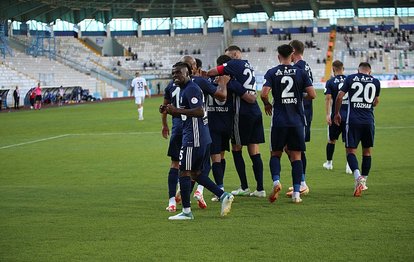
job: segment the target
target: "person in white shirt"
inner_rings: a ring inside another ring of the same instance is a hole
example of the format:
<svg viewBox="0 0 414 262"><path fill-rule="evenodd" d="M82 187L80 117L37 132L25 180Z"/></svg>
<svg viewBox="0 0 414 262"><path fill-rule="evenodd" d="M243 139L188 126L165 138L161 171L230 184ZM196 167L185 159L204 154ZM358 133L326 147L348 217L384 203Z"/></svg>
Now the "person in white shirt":
<svg viewBox="0 0 414 262"><path fill-rule="evenodd" d="M143 120L143 105L146 95L151 96L151 94L146 82L145 78L141 77L139 72L136 72L135 76L137 76L131 81L131 86L133 89L134 94L135 98L135 103L137 104L138 108L138 120Z"/></svg>

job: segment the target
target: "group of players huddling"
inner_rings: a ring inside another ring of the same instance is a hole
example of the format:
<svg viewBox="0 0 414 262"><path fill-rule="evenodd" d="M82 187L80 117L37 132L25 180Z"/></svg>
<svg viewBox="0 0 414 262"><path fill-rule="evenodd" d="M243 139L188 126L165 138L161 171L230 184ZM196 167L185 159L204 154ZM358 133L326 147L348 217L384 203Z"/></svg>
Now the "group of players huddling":
<svg viewBox="0 0 414 262"><path fill-rule="evenodd" d="M208 207L203 196L204 186L215 195L211 200L221 202L221 216L227 215L230 211L234 196L266 197L263 182L263 164L258 144L265 143L262 113L256 99L256 83L254 69L247 60L243 60L241 49L236 46L229 46L223 55L217 58L217 66L206 72L201 70L201 61L190 56L185 56L172 67L172 80L165 89L164 101L160 108L163 125L162 134L164 138L171 137L167 155L171 157L171 164L168 177L169 203L166 210L170 212L177 212L177 203L182 202L182 212L169 218L169 220L187 220L194 219L191 209L190 200L194 185L199 183L193 195L201 209ZM310 141L310 128L313 114L312 101L316 96L310 66L303 60L304 44L296 39L277 48L279 65L266 71L261 97L266 114L272 117L270 135L271 156L269 165L273 184L272 190L268 198L270 202L276 201L282 188L280 181L281 164L280 159L285 150L291 162L293 183L286 194L295 203L302 202L301 195L309 194L309 188L306 183L306 142ZM326 151L328 161L322 165L327 169L333 169L332 159L335 143L341 133L346 149L348 165L355 178L354 196L359 197L366 188L366 181L371 165L371 149L374 139L374 124L373 107L377 105L380 88L380 82L370 75L371 71L369 63L360 63L357 73L346 77L343 73L343 64L339 61L333 61L334 77L326 83L325 94L329 139ZM223 180L226 167L225 152L230 150L230 140L234 164L240 180L240 187L230 193L224 191L224 184ZM242 146L247 146L256 183L256 189L251 191L248 184L244 159L242 153ZM362 142L363 152L361 172L355 155L359 142ZM171 134L168 125L167 114L172 115L172 125ZM215 183L208 177L211 169ZM269 93L273 95L269 102Z"/></svg>

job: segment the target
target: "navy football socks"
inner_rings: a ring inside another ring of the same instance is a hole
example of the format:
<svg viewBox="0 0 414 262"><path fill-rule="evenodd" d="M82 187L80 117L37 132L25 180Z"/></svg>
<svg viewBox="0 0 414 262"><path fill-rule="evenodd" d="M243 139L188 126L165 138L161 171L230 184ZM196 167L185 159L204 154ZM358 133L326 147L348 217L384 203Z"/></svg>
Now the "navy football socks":
<svg viewBox="0 0 414 262"><path fill-rule="evenodd" d="M180 188L181 192L182 204L183 208L188 208L190 207L190 203L191 185L191 177L189 176L181 176L180 178L179 176Z"/></svg>
<svg viewBox="0 0 414 262"><path fill-rule="evenodd" d="M251 159L253 164L253 169L255 177L256 183L257 181L257 186L256 190L259 191L260 191L264 190L263 185L263 161L262 161L260 153L255 155L250 156Z"/></svg>
<svg viewBox="0 0 414 262"><path fill-rule="evenodd" d="M302 164L303 174L306 174L307 161L305 152L303 150L301 153L301 158Z"/></svg>
<svg viewBox="0 0 414 262"><path fill-rule="evenodd" d="M347 156L347 161L349 165L349 166L353 172L357 169L359 169L358 166L358 161L355 155L356 154L350 153L348 153Z"/></svg>
<svg viewBox="0 0 414 262"><path fill-rule="evenodd" d="M174 168L170 168L170 170L168 176L168 184L169 194L169 198L174 197L175 197L176 193L177 184L178 180L178 169Z"/></svg>
<svg viewBox="0 0 414 262"><path fill-rule="evenodd" d="M201 174L201 175L196 178L196 181L197 183L202 185L218 197L220 198L221 196L224 192L207 176Z"/></svg>
<svg viewBox="0 0 414 262"><path fill-rule="evenodd" d="M292 162L291 161L292 171L292 178L293 182L294 192L300 192L301 177L303 172L302 167L303 169L303 165L301 160L297 160Z"/></svg>
<svg viewBox="0 0 414 262"><path fill-rule="evenodd" d="M244 190L248 188L248 184L246 174L245 168L245 164L244 160L242 156L242 151L232 151L234 162L236 168L241 184L241 188Z"/></svg>
<svg viewBox="0 0 414 262"><path fill-rule="evenodd" d="M222 170L222 166L221 162L214 162L212 165L212 171L215 182L220 188L223 187L223 180L224 174Z"/></svg>
<svg viewBox="0 0 414 262"><path fill-rule="evenodd" d="M226 166L226 160L225 159L221 159L221 161L223 176L225 174Z"/></svg>
<svg viewBox="0 0 414 262"><path fill-rule="evenodd" d="M281 169L280 158L275 156L271 156L270 160L269 162L272 179L274 181L280 180L280 173Z"/></svg>
<svg viewBox="0 0 414 262"><path fill-rule="evenodd" d="M362 173L361 171L361 175L363 176L368 176L369 174L369 173L371 166L371 156L363 156L361 168Z"/></svg>
<svg viewBox="0 0 414 262"><path fill-rule="evenodd" d="M327 143L326 150L326 154L327 158L325 158L329 161L331 161L332 160L335 148L335 144Z"/></svg>

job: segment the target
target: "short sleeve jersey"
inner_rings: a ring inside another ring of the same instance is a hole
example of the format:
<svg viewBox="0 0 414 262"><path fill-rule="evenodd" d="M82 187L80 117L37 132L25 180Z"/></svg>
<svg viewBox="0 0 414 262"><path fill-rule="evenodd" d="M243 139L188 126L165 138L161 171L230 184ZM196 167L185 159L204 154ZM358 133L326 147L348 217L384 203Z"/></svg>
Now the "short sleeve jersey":
<svg viewBox="0 0 414 262"><path fill-rule="evenodd" d="M347 124L374 124L374 105L373 105L375 98L379 96L380 92L380 81L372 76L360 73L350 75L345 79L343 87L340 90L348 94L348 100L349 100L347 116Z"/></svg>
<svg viewBox="0 0 414 262"><path fill-rule="evenodd" d="M333 77L326 82L324 93L326 95L330 94L332 97L331 118L333 119L335 111L335 102L339 91L343 85L346 77L345 75L338 75L334 77ZM348 95L346 94L343 98L342 105L340 111L341 117L344 122L346 119L346 115L348 107Z"/></svg>
<svg viewBox="0 0 414 262"><path fill-rule="evenodd" d="M183 136L182 145L189 147L199 147L205 145L211 144L211 139L209 131L208 126L207 114L205 113L203 117L190 117L185 115L181 115L183 123ZM200 106L204 108L204 97L202 92L199 86L190 80L181 90L180 95L180 108L185 109L190 109L200 107Z"/></svg>
<svg viewBox="0 0 414 262"><path fill-rule="evenodd" d="M250 93L256 95L256 82L254 70L253 68L247 60L233 59L222 65L217 67L219 74L226 74L231 76L238 82ZM262 114L259 106L257 102L253 103L248 103L238 97L237 96L235 103L235 112L239 114L245 114L260 115Z"/></svg>
<svg viewBox="0 0 414 262"><path fill-rule="evenodd" d="M146 95L145 91L145 87L147 84L146 80L142 77L137 77L133 79L131 85L134 89L134 93L135 97L142 97Z"/></svg>
<svg viewBox="0 0 414 262"><path fill-rule="evenodd" d="M211 82L204 78L200 76L192 76L192 81L198 85L202 91L205 96L210 95L214 95L214 92L215 94L217 90L217 86L213 85Z"/></svg>
<svg viewBox="0 0 414 262"><path fill-rule="evenodd" d="M171 80L164 91L164 99L168 101L168 103L172 104L176 107L179 108L180 106L179 102L180 92L180 87L174 84ZM182 122L181 117L177 117L173 116L172 119L172 133L175 134L181 134L182 132Z"/></svg>
<svg viewBox="0 0 414 262"><path fill-rule="evenodd" d="M271 88L273 99L273 107L272 126L279 127L290 127L303 126L307 123L304 117L303 102L303 94L308 86L312 86L312 82L305 71L290 65L280 65L267 71L264 77L265 81L263 85Z"/></svg>
<svg viewBox="0 0 414 262"><path fill-rule="evenodd" d="M311 122L313 118L313 104L312 100L304 100L303 103L305 112L306 120L309 122ZM293 65L305 71L310 79L313 84L313 75L311 69L309 65L306 61L302 60L299 60L298 62Z"/></svg>

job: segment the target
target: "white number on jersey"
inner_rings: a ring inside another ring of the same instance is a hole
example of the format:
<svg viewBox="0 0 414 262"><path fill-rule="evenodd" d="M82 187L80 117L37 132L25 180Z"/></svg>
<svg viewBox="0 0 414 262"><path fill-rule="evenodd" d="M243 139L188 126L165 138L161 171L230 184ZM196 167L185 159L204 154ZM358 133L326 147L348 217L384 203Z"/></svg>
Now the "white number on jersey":
<svg viewBox="0 0 414 262"><path fill-rule="evenodd" d="M214 101L217 105L221 106L224 106L226 102L227 101L219 101L218 99L211 97L213 96L208 95L208 103L207 105L211 107L215 106L214 105Z"/></svg>
<svg viewBox="0 0 414 262"><path fill-rule="evenodd" d="M351 102L355 102L357 103L359 102L372 103L375 97L375 85L372 83L367 83L364 88L363 84L359 82L355 82L351 85L351 89L357 89L351 99ZM363 96L360 95L363 93Z"/></svg>
<svg viewBox="0 0 414 262"><path fill-rule="evenodd" d="M248 77L248 79L244 82L243 87L247 89L247 90L251 90L256 91L256 82L251 83L253 77L255 77L254 70L252 73L251 69L247 68L243 71L243 75L249 76Z"/></svg>
<svg viewBox="0 0 414 262"><path fill-rule="evenodd" d="M172 97L173 99L175 96L176 105L174 105L178 108L180 107L179 103L180 89L179 87L176 87L174 91L172 93Z"/></svg>
<svg viewBox="0 0 414 262"><path fill-rule="evenodd" d="M293 86L293 81L292 77L288 76L284 76L283 78L282 76L281 83L283 84L287 84L287 85L283 90L281 96L281 98L289 98L294 97L294 92L290 92L290 91Z"/></svg>

